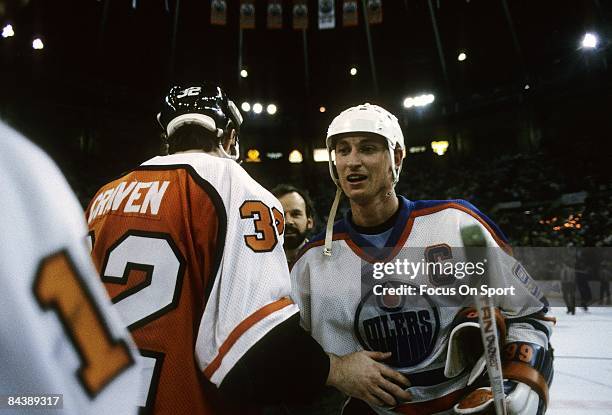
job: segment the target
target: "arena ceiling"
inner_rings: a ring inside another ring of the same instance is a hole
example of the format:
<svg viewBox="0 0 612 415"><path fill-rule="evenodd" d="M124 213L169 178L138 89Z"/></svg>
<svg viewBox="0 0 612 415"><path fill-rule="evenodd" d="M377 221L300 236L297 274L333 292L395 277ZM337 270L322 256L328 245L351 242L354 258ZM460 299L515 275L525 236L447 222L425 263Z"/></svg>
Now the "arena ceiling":
<svg viewBox="0 0 612 415"><path fill-rule="evenodd" d="M283 29L266 29L266 0L255 0L256 20L255 29L239 30L239 0L228 1L226 26L210 25L211 2L204 0L36 0L0 1L0 26L12 25L14 36L0 39L1 74L0 115L18 117L32 107L38 112L72 113L74 123L103 125L114 118L152 125L158 103L169 85L185 81L218 80L237 101L273 103L279 108L275 116L246 114L253 136L304 140L312 136L321 136L332 116L346 106L368 101L380 103L401 117L405 126L415 119L424 125L443 123L455 114L464 118L504 101L522 102L522 97L541 96L553 101L578 99L578 106L595 95L610 94L609 66L612 6L599 0L383 0L383 23L370 26L371 55L360 1L357 27L342 27L342 0L335 0L336 28L325 30L317 29L317 1L309 0L309 27L305 32L292 29L291 1L283 0ZM425 93L435 95L435 101L425 109L405 109L402 105L404 98ZM599 42L595 49L584 49L580 43L587 32L597 34ZM45 49L32 49L33 39L40 38ZM248 69L248 78L238 76L241 69ZM358 69L356 77L348 74L351 67ZM467 58L459 62L458 55L463 52Z"/></svg>

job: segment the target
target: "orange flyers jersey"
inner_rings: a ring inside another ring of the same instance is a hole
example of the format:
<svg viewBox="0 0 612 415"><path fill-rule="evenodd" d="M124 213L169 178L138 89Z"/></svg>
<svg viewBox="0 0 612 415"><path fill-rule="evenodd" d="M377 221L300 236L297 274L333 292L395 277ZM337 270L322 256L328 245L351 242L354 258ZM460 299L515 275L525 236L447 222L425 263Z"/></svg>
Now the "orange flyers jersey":
<svg viewBox="0 0 612 415"><path fill-rule="evenodd" d="M142 373L143 389L140 405L164 414L220 413L213 385L219 386L227 374L244 353L273 328L299 311L290 299L290 279L282 245L284 221L281 204L233 161L201 153L185 153L153 158L131 172L101 188L92 200L86 214L89 225L94 261L116 308L131 332L140 350L145 368Z"/></svg>

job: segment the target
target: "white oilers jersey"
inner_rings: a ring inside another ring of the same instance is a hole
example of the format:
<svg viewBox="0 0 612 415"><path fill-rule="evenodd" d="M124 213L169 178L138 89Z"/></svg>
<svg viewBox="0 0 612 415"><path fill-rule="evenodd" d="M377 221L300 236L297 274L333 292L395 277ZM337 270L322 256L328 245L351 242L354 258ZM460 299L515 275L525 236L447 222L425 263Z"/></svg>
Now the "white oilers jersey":
<svg viewBox="0 0 612 415"><path fill-rule="evenodd" d="M226 413L211 383L218 386L240 358L272 329L299 311L290 298L291 287L288 268L283 249L284 218L281 205L275 197L256 182L234 161L202 153L186 153L156 157L100 189L86 212L93 241L93 256L106 287L138 347L152 369L146 378L141 404L159 413L186 414ZM151 280L149 285L142 287L143 278Z"/></svg>
<svg viewBox="0 0 612 415"><path fill-rule="evenodd" d="M323 236L315 238L305 248L291 270L294 297L301 311L301 323L327 352L342 355L361 350L391 352L390 366L407 375L413 385L409 389L414 398L412 402L396 408L397 413L434 413L446 411L463 395L469 376L469 369L446 377L445 368L448 341L453 322L462 308L473 305L473 296L459 290L460 285L478 287L471 278L480 277L479 266L488 271L489 287L514 287L513 292L506 291L507 296L496 296L494 301L508 319L516 319L517 323L508 326L507 341L528 341L547 347L550 326L543 322L543 333L525 322L530 316L545 310L540 291L523 267L512 258L505 237L493 222L466 201L409 201L400 197L400 208L385 249L376 249L352 227L348 217L335 223L331 257L323 255ZM460 229L476 223L484 232L489 248L481 264L465 268L466 261ZM468 269L476 276L467 278L460 274ZM384 408L374 408L380 413L388 413ZM401 289L405 291L389 291L384 288Z"/></svg>
<svg viewBox="0 0 612 415"><path fill-rule="evenodd" d="M0 410L2 414L21 414L31 412L61 414L137 414L136 398L139 387L139 375L130 338L109 300L91 261L84 237L86 229L83 213L76 198L58 169L43 152L10 128L0 122L0 269L0 363L0 395L3 401ZM54 409L59 402L53 395L63 395L62 409Z"/></svg>

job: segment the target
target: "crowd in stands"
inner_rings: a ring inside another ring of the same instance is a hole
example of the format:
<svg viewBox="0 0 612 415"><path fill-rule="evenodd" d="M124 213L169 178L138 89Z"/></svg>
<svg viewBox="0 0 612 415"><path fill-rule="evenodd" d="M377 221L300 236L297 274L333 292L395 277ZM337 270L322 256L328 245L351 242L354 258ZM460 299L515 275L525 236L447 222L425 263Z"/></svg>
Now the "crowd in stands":
<svg viewBox="0 0 612 415"><path fill-rule="evenodd" d="M459 199L469 201L494 220L509 238L513 246L563 247L612 246L612 186L598 170L601 166L576 165L569 166L567 161L544 153L530 154L519 153L485 160L450 159L441 167L431 168L431 160L412 157L405 160L400 182L396 189L398 193L412 200ZM293 184L308 190L314 202L318 216L316 231L322 230L333 198L335 188L325 168L316 170L316 178L297 180L285 179ZM108 167L98 165L84 175L77 169L63 168L85 208L99 185L113 177L97 177L105 174L109 176ZM268 172L263 164L259 167L266 175L262 181L264 185L271 188L277 184L272 177L284 177L272 171ZM586 197L571 204L562 202L562 194L586 192ZM339 215L348 208L344 202L340 208ZM514 201L514 207L499 205Z"/></svg>

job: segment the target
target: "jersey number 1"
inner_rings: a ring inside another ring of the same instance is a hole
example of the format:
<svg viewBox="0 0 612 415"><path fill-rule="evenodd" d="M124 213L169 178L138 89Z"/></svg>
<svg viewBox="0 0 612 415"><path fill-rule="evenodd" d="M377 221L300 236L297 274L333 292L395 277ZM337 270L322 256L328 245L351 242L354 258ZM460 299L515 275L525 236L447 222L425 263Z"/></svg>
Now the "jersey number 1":
<svg viewBox="0 0 612 415"><path fill-rule="evenodd" d="M34 294L40 306L44 309L53 309L58 315L66 333L78 353L81 362L77 373L77 377L89 396L93 398L112 380L133 363L128 347L123 340L113 338L101 312L92 296L75 267L70 260L66 251L61 251L43 259L38 269L33 287Z"/></svg>

